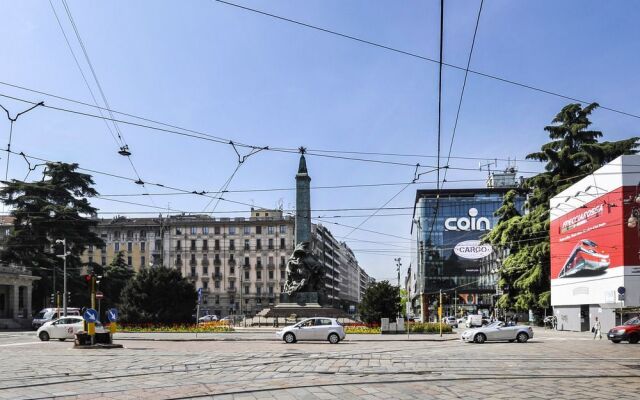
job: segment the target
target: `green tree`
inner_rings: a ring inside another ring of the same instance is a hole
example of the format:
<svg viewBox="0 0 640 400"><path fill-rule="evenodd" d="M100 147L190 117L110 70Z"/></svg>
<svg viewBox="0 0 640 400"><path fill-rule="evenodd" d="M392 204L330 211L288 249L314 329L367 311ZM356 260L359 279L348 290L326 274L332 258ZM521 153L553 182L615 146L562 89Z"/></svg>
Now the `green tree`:
<svg viewBox="0 0 640 400"><path fill-rule="evenodd" d="M102 300L102 309L106 310L113 307L119 307L121 300L121 295L123 290L126 285L134 276L134 271L128 266L124 257L124 253L120 250L114 257L111 263L104 268L103 277L100 286L101 290L104 294L104 298Z"/></svg>
<svg viewBox="0 0 640 400"><path fill-rule="evenodd" d="M381 318L396 318L400 310L400 293L398 287L390 284L386 279L385 281L377 282L369 286L364 293L360 308L361 319L365 322L370 323L380 323Z"/></svg>
<svg viewBox="0 0 640 400"><path fill-rule="evenodd" d="M195 310L197 299L197 295L194 285L182 276L178 270L163 267L141 269L125 286L121 294L121 319L126 322L132 322L141 323L145 322L162 323L173 323L190 321Z"/></svg>
<svg viewBox="0 0 640 400"><path fill-rule="evenodd" d="M13 231L5 243L5 247L0 254L0 258L3 262L20 264L26 267L42 279L34 283L33 298L34 307L45 306L48 302L49 295L53 292L53 276L56 275L56 289L62 293L62 261L56 254L62 254L62 245L56 244L56 240L66 239L67 252L68 288L75 295L86 295L78 291L83 285L79 274L82 266L80 256L89 245L100 246L105 243L91 230L98 222L90 217L98 211L91 206L87 198L99 194L91 187L94 183L90 175L77 172L78 164L47 163L41 181L25 182L14 180L5 183L5 187L0 192L0 196L5 204L12 208L11 215L14 219L13 224Z"/></svg>
<svg viewBox="0 0 640 400"><path fill-rule="evenodd" d="M500 220L484 240L500 248L508 250L509 254L503 261L499 285L505 289L505 293L496 304L500 308L523 310L533 309L538 311L550 306L550 252L549 231L550 225L549 202L552 197L601 166L621 155L635 153L639 138L635 137L615 142L598 142L603 132L588 129L592 124L589 119L590 115L598 106L595 102L583 108L578 104L568 104L554 118L551 125L545 127L551 141L543 145L540 151L528 155L526 158L545 162L545 172L526 179L523 186L528 196L525 204L526 214L520 215L514 201L517 191L511 191L505 195L502 207L496 213Z"/></svg>

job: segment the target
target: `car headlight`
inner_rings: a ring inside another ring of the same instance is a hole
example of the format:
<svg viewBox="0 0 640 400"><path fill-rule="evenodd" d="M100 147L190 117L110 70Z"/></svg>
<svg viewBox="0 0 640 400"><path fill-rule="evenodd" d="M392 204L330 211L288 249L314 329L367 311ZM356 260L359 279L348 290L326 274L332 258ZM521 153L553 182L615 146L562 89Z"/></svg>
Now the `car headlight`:
<svg viewBox="0 0 640 400"><path fill-rule="evenodd" d="M621 329L617 330L617 333L625 333L626 330L624 329Z"/></svg>

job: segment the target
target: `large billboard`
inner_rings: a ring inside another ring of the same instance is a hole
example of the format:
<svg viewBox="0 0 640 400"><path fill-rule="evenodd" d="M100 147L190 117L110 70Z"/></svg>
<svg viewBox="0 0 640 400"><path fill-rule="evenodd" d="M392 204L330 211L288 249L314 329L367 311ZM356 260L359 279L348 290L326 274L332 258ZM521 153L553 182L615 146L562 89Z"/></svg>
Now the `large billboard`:
<svg viewBox="0 0 640 400"><path fill-rule="evenodd" d="M619 286L637 286L638 281L624 277L640 276L640 262L639 253L640 247L639 230L628 226L627 222L635 207L640 207L635 200L640 194L638 184L640 177L640 158L636 156L629 158L625 156L618 159L573 185L551 200L551 223L550 227L552 298L552 305L605 304L616 304L618 300L616 292ZM627 305L631 305L640 302L639 291L633 289ZM623 161L636 166L634 171L623 165Z"/></svg>

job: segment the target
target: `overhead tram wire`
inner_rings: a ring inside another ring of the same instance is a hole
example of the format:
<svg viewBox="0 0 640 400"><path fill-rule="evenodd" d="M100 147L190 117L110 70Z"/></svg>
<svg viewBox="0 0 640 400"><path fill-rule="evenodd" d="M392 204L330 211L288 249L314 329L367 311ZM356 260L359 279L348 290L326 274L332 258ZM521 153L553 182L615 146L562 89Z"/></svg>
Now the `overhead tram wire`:
<svg viewBox="0 0 640 400"><path fill-rule="evenodd" d="M71 24L76 37L81 47L85 59L93 77L107 111L112 120L112 123L116 131L117 138L119 139L119 146L122 152L128 151L128 145L118 124L115 122L113 113L110 106L87 50L66 0L61 0L68 18ZM51 0L50 4L63 35L77 65L96 105L98 104L91 88L87 81L85 76L65 33ZM127 159L133 171L138 178L136 183L142 185L144 192L149 193L143 180L134 164L130 154L126 154ZM153 197L150 197L151 202L155 204ZM113 137L113 132L109 129L109 130ZM103 116L102 112L100 109L100 115Z"/></svg>
<svg viewBox="0 0 640 400"><path fill-rule="evenodd" d="M57 106L47 105L46 108L57 111L110 121L137 127L209 141L228 145L232 140L203 132L181 127L119 111L111 110L113 113L172 128L168 129L101 115L97 115L82 111ZM352 157L341 157L329 155L332 153L345 154L377 155L381 156L396 157L435 158L435 155L364 152L357 151L317 149L310 149L308 154L312 156L330 158L377 163L411 167L415 167L415 163L407 163ZM47 96L85 106L102 110L106 110L105 108L76 100L0 81L1 85L7 86ZM501 161L511 161L513 160L496 157L473 157L451 156L452 159L469 160L485 160L489 159ZM298 149L273 146L268 146L267 151L280 152L294 154L298 153ZM36 104L36 102L4 93L0 93L1 97L30 104ZM233 140L233 143L237 146L253 149L259 149L265 147L248 144ZM532 160L518 160L539 164L540 162ZM539 171L519 171L523 173L539 173ZM465 170L475 171L475 168L465 168ZM424 165L425 168L434 166Z"/></svg>
<svg viewBox="0 0 640 400"><path fill-rule="evenodd" d="M271 13L231 2L222 0L211 0L220 4L229 6L272 18L287 22L300 26L347 39L396 53L432 63L440 63L436 59L371 41L312 24L303 22ZM551 90L545 89L528 84L505 78L499 76L470 69L469 73L486 78L499 81L508 84L571 101L588 104L593 102L567 95ZM611 107L600 105L600 108L612 112L634 118L640 119L640 115L628 112ZM457 65L446 63L442 63L443 66L465 72L465 68Z"/></svg>

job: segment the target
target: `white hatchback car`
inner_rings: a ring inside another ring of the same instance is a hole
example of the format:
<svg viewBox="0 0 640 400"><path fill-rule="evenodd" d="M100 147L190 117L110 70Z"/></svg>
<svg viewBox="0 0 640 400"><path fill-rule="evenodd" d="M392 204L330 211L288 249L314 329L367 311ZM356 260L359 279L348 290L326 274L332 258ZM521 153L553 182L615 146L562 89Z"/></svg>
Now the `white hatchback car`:
<svg viewBox="0 0 640 400"><path fill-rule="evenodd" d="M84 321L82 317L78 316L68 316L46 323L37 330L36 334L39 339L43 341L47 341L50 339L57 339L61 341L68 339L74 339L76 333L84 331ZM96 322L95 329L96 333L105 333L107 332L100 322Z"/></svg>
<svg viewBox="0 0 640 400"><path fill-rule="evenodd" d="M294 343L300 340L304 341L311 340L326 340L333 344L336 344L340 341L345 339L346 335L343 327L335 318L309 318L290 326L286 327L276 333L279 339L283 340L287 343Z"/></svg>

